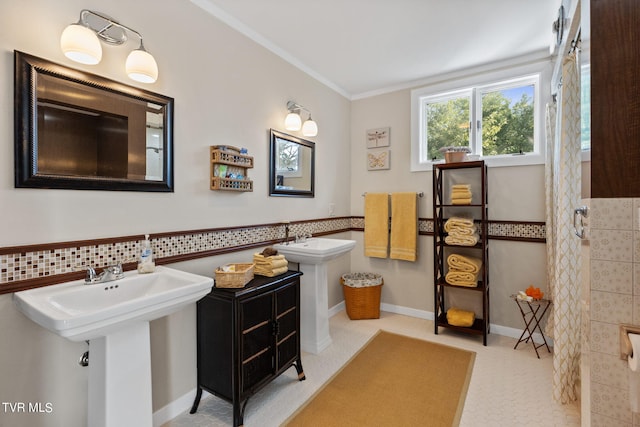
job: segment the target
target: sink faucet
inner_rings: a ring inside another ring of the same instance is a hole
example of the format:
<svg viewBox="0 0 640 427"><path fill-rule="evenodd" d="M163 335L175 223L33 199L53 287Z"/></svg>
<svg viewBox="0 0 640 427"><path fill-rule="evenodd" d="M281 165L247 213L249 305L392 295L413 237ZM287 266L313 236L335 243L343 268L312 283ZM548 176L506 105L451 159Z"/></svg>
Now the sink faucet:
<svg viewBox="0 0 640 427"><path fill-rule="evenodd" d="M85 285L108 282L120 279L124 277L124 272L121 262L113 265L107 266L101 273L97 274L95 268L91 267L86 267L87 272L85 278Z"/></svg>
<svg viewBox="0 0 640 427"><path fill-rule="evenodd" d="M295 236L295 242L298 243L302 243L306 242L307 238L311 238L313 234L309 233L303 233L305 234Z"/></svg>

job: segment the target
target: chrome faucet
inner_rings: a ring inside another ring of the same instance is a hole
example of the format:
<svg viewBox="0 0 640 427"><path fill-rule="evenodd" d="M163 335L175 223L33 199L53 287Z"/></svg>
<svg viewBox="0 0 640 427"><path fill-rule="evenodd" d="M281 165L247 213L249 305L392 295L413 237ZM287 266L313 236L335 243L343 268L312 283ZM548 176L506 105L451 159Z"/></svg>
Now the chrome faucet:
<svg viewBox="0 0 640 427"><path fill-rule="evenodd" d="M121 262L113 265L107 266L101 273L97 274L95 268L91 267L86 267L85 285L95 284L108 282L118 280L124 277L124 272Z"/></svg>
<svg viewBox="0 0 640 427"><path fill-rule="evenodd" d="M311 238L313 234L309 233L303 233L305 234L295 236L295 242L298 243L302 243L306 242L307 238Z"/></svg>
<svg viewBox="0 0 640 427"><path fill-rule="evenodd" d="M284 224L285 226L285 235L284 244L287 245L289 244L289 223L288 221Z"/></svg>

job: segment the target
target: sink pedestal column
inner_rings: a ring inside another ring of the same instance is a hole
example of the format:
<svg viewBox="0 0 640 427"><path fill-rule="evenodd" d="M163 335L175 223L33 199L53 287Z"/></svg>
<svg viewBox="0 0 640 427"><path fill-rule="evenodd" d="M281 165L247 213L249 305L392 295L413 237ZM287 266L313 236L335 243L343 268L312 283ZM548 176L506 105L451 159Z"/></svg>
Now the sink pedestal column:
<svg viewBox="0 0 640 427"><path fill-rule="evenodd" d="M106 336L90 340L89 351L88 427L118 427L125 426L152 427L151 373L149 321L140 321Z"/></svg>
<svg viewBox="0 0 640 427"><path fill-rule="evenodd" d="M315 264L311 264L299 263L299 270L304 273L301 277L300 295L301 301L300 315L301 323L301 349L306 352L315 354L319 353L330 345L332 341L329 332L328 294L327 279L327 263Z"/></svg>

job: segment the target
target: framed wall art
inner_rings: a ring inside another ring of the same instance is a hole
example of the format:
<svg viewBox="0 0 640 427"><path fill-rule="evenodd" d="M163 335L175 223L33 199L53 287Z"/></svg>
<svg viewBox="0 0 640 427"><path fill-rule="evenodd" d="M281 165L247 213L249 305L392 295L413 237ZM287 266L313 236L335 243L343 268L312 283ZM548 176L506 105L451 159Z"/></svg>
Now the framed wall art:
<svg viewBox="0 0 640 427"><path fill-rule="evenodd" d="M371 148L388 147L390 144L390 127L385 127L383 128L371 129L366 131L367 144L367 148Z"/></svg>
<svg viewBox="0 0 640 427"><path fill-rule="evenodd" d="M378 170L385 170L390 169L390 150L381 150L371 151L367 153L367 169L371 171Z"/></svg>

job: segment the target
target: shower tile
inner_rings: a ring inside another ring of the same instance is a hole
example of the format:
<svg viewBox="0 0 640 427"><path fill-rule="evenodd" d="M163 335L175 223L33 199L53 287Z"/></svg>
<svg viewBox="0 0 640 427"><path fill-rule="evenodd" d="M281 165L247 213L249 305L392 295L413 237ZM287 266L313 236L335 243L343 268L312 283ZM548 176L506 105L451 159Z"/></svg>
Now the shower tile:
<svg viewBox="0 0 640 427"><path fill-rule="evenodd" d="M597 414L627 423L632 423L632 413L629 408L629 394L627 388L621 388L613 387L591 381L591 412Z"/></svg>
<svg viewBox="0 0 640 427"><path fill-rule="evenodd" d="M592 199L589 222L591 229L612 230L633 230L633 199L627 198L616 198L614 199Z"/></svg>
<svg viewBox="0 0 640 427"><path fill-rule="evenodd" d="M615 324L622 323L631 323L633 320L632 314L633 302L633 297L630 295L619 294L607 292L593 291L591 297L590 307L592 320L606 322Z"/></svg>
<svg viewBox="0 0 640 427"><path fill-rule="evenodd" d="M619 328L618 324L608 323L596 321L591 321L590 339L590 345L593 352L605 353L610 355L619 356Z"/></svg>
<svg viewBox="0 0 640 427"><path fill-rule="evenodd" d="M603 230L592 229L590 245L591 260L603 260L614 261L631 262L633 258L633 231Z"/></svg>
<svg viewBox="0 0 640 427"><path fill-rule="evenodd" d="M603 261L594 259L591 263L590 273L591 277L591 290L597 290L618 293L631 294L633 291L633 264L629 262Z"/></svg>
<svg viewBox="0 0 640 427"><path fill-rule="evenodd" d="M632 423L619 420L599 414L593 413L591 415L591 422L590 427L632 427Z"/></svg>
<svg viewBox="0 0 640 427"><path fill-rule="evenodd" d="M619 355L612 355L593 352L591 356L591 365L590 367L591 381L602 384L618 388L626 389L628 386L628 375L629 369L626 360L620 359Z"/></svg>

